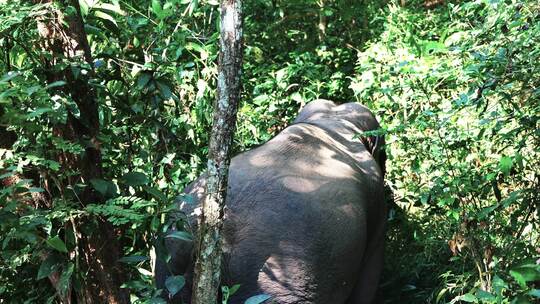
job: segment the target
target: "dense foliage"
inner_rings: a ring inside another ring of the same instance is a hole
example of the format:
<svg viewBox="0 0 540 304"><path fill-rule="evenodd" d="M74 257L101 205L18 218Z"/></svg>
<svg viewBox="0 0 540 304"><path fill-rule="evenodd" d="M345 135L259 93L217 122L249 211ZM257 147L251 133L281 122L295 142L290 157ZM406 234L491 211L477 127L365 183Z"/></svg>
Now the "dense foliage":
<svg viewBox="0 0 540 304"><path fill-rule="evenodd" d="M495 0L451 1L430 5L420 1L282 0L245 0L245 52L242 103L234 150L241 151L268 140L291 121L301 106L317 97L343 102L355 100L370 106L381 122L388 142L387 184L391 207L385 269L379 294L388 303L532 303L540 299L540 238L538 229L540 212L540 6L537 1ZM158 292L152 282L151 251L168 225L166 218L182 188L204 169L216 83L218 0L79 1L93 58L90 65L81 58L66 58L50 53L39 23L61 13L69 17L77 9L62 1L40 4L24 1L0 0L0 180L0 303L51 303L79 287L86 278L80 263L80 236L96 231L91 219L103 219L115 226L115 237L121 244L126 281L133 303L159 303ZM69 161L71 155L80 155L91 143L69 140L57 132L59 125L82 114L67 80L48 77L60 71L70 71L74 78L87 80L95 92L99 108L99 132L103 177L81 182L76 168ZM89 186L102 196L103 201L84 205L78 197ZM183 284L183 277L172 277L167 284L168 292L176 292ZM56 291L47 278L57 273Z"/></svg>

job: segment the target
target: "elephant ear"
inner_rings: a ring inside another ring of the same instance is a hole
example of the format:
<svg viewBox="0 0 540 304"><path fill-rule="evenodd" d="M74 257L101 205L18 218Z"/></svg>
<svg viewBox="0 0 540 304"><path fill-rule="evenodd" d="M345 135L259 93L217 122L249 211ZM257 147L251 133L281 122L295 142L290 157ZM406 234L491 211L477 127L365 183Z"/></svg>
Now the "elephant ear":
<svg viewBox="0 0 540 304"><path fill-rule="evenodd" d="M385 168L385 164L387 156L385 149L385 142L384 135L378 135L376 136L361 136L361 140L366 148L372 155L378 164L380 168L383 175L383 177L386 171Z"/></svg>

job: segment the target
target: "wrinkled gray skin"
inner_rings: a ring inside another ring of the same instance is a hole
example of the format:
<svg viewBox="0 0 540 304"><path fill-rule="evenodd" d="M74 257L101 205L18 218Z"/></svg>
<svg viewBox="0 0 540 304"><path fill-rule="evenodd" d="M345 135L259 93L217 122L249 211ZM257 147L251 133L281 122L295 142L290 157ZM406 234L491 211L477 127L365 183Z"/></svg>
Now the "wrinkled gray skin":
<svg viewBox="0 0 540 304"><path fill-rule="evenodd" d="M354 135L363 131L374 130L380 127L370 110L356 103L349 103L338 106L328 100L317 100L305 106L293 123L267 143L233 158L230 168L223 235L224 239L224 285L242 284L239 290L228 303L243 303L247 297L263 293L270 295L276 303L322 303L326 304L353 303L372 303L375 294L382 265L386 212L383 196L384 151L382 147L384 139L376 136L353 140ZM168 268L175 274L185 274L189 281L192 276L193 243L167 238L167 246L173 256ZM204 193L205 177L201 176L184 191L200 201ZM198 204L182 202L179 207L190 218L191 228L196 231ZM171 274L165 265L158 263L156 270L158 286L162 286L166 276ZM190 303L190 281L182 293L185 303Z"/></svg>

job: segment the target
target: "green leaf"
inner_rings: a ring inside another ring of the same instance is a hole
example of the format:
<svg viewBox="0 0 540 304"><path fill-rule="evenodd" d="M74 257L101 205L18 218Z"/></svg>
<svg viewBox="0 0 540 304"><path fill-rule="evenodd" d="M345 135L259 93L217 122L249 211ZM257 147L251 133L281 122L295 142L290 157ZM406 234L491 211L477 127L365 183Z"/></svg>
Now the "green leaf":
<svg viewBox="0 0 540 304"><path fill-rule="evenodd" d="M88 35L94 35L103 37L105 36L100 28L86 24L84 25L85 31Z"/></svg>
<svg viewBox="0 0 540 304"><path fill-rule="evenodd" d="M231 296L237 292L238 290L239 288L240 290L240 284L235 284L230 288L229 289L229 295L231 295Z"/></svg>
<svg viewBox="0 0 540 304"><path fill-rule="evenodd" d="M229 288L228 286L222 286L221 291L222 289L222 304L226 304L228 303L228 299L237 292L237 291L240 287L240 284L236 284Z"/></svg>
<svg viewBox="0 0 540 304"><path fill-rule="evenodd" d="M197 9L198 5L198 0L191 0L191 1L188 8L188 14L191 16L196 9Z"/></svg>
<svg viewBox="0 0 540 304"><path fill-rule="evenodd" d="M513 164L513 159L510 157L504 156L500 159L499 163L499 167L500 171L504 173L506 175L508 175L511 169Z"/></svg>
<svg viewBox="0 0 540 304"><path fill-rule="evenodd" d="M90 181L94 189L101 193L104 197L107 192L108 186L109 186L107 181L100 179L91 179Z"/></svg>
<svg viewBox="0 0 540 304"><path fill-rule="evenodd" d="M492 283L493 289L497 295L501 295L503 289L507 289L508 288L508 284L502 280L499 276L495 275Z"/></svg>
<svg viewBox="0 0 540 304"><path fill-rule="evenodd" d="M84 1L78 1L79 3L80 11L82 16L85 17L88 15L89 10L89 6L87 2L87 1L82 0Z"/></svg>
<svg viewBox="0 0 540 304"><path fill-rule="evenodd" d="M145 88L152 77L153 76L149 73L144 73L144 72L140 74L137 80L137 85L139 89L141 89Z"/></svg>
<svg viewBox="0 0 540 304"><path fill-rule="evenodd" d="M150 259L146 256L134 255L130 256L126 256L119 259L117 260L124 263L138 263L140 262L149 260Z"/></svg>
<svg viewBox="0 0 540 304"><path fill-rule="evenodd" d="M26 116L28 118L33 118L39 116L40 116L45 113L53 111L51 108L38 108L36 109Z"/></svg>
<svg viewBox="0 0 540 304"><path fill-rule="evenodd" d="M189 233L185 231L174 231L165 236L167 238L173 238L188 241L192 241L193 239L192 235Z"/></svg>
<svg viewBox="0 0 540 304"><path fill-rule="evenodd" d="M37 280L39 280L47 277L58 270L60 267L62 263L61 259L56 255L54 254L50 254L41 264L39 268L37 276Z"/></svg>
<svg viewBox="0 0 540 304"><path fill-rule="evenodd" d="M144 185L149 183L149 180L145 174L140 172L130 172L121 177L124 182L124 183L130 186L137 186Z"/></svg>
<svg viewBox="0 0 540 304"><path fill-rule="evenodd" d="M109 21L112 23L118 28L118 25L114 17L102 11L98 11L96 10L94 14L95 16L96 17L105 20Z"/></svg>
<svg viewBox="0 0 540 304"><path fill-rule="evenodd" d="M74 269L74 264L71 262L69 262L67 267L66 267L62 273L58 282L58 289L61 295L65 295L70 285L71 281L71 277L73 273Z"/></svg>
<svg viewBox="0 0 540 304"><path fill-rule="evenodd" d="M19 72L9 72L3 76L0 80L0 84L3 83L7 82L16 77L22 74Z"/></svg>
<svg viewBox="0 0 540 304"><path fill-rule="evenodd" d="M94 5L94 9L98 9L110 11L120 15L126 15L126 13L120 8L119 4L115 3L114 4L108 3L97 3Z"/></svg>
<svg viewBox="0 0 540 304"><path fill-rule="evenodd" d="M56 81L54 82L49 84L44 88L47 89L63 86L66 84L66 81Z"/></svg>
<svg viewBox="0 0 540 304"><path fill-rule="evenodd" d="M163 19L163 11L161 3L159 0L152 0L151 5L152 12L159 18L157 19Z"/></svg>
<svg viewBox="0 0 540 304"><path fill-rule="evenodd" d="M239 289L241 285L240 284L237 284L233 285L233 286L229 288L229 295L231 296L235 294Z"/></svg>
<svg viewBox="0 0 540 304"><path fill-rule="evenodd" d="M533 289L531 290L530 290L527 294L534 297L539 298L540 298L540 289Z"/></svg>
<svg viewBox="0 0 540 304"><path fill-rule="evenodd" d="M100 193L106 198L112 198L116 196L117 194L117 188L115 184L111 181L107 181L102 179L93 179L89 181L91 183L93 188Z"/></svg>
<svg viewBox="0 0 540 304"><path fill-rule="evenodd" d="M540 268L540 266L533 264L524 265L514 268L510 270L510 274L516 281L520 286L524 288L528 282L533 282L539 280L540 280L540 272L538 268Z"/></svg>
<svg viewBox="0 0 540 304"><path fill-rule="evenodd" d="M470 303L478 303L478 299L472 294L470 293L468 293L463 295L457 298L459 299L459 300Z"/></svg>
<svg viewBox="0 0 540 304"><path fill-rule="evenodd" d="M526 281L522 274L511 269L510 274L522 288L526 287Z"/></svg>
<svg viewBox="0 0 540 304"><path fill-rule="evenodd" d="M167 277L165 284L166 287L171 296L173 296L179 292L184 286L185 284L185 280L183 276L179 275L177 276L171 276Z"/></svg>
<svg viewBox="0 0 540 304"><path fill-rule="evenodd" d="M245 304L259 304L264 302L271 298L271 296L270 295L262 294L260 295L252 296L245 301Z"/></svg>
<svg viewBox="0 0 540 304"><path fill-rule="evenodd" d="M166 84L160 81L157 81L156 83L159 90L161 94L164 99L169 99L172 95L170 87Z"/></svg>
<svg viewBox="0 0 540 304"><path fill-rule="evenodd" d="M65 244L58 236L54 236L54 237L48 239L46 242L50 247L60 252L66 253L68 252Z"/></svg>
<svg viewBox="0 0 540 304"><path fill-rule="evenodd" d="M196 51L200 53L205 52L205 51L204 47L196 43L191 42L186 45L186 49L191 50L192 50Z"/></svg>
<svg viewBox="0 0 540 304"><path fill-rule="evenodd" d="M447 52L447 48L446 48L445 44L438 42L432 41L428 41L423 43L423 55L432 55L438 53L443 53Z"/></svg>
<svg viewBox="0 0 540 304"><path fill-rule="evenodd" d="M481 220L487 217L495 210L499 207L499 204L494 204L494 205L487 207L484 208L478 212L477 217Z"/></svg>
<svg viewBox="0 0 540 304"><path fill-rule="evenodd" d="M266 103L267 100L269 100L269 96L264 94L260 94L262 95L259 95L253 99L253 103L260 106L261 105L265 103Z"/></svg>
<svg viewBox="0 0 540 304"><path fill-rule="evenodd" d="M163 203L167 202L167 197L159 190L153 187L146 186L142 188L146 191L146 192L150 194L160 202Z"/></svg>
<svg viewBox="0 0 540 304"><path fill-rule="evenodd" d="M495 296L492 294L483 290L479 289L475 294L478 299L483 300L492 301L496 300L496 296Z"/></svg>

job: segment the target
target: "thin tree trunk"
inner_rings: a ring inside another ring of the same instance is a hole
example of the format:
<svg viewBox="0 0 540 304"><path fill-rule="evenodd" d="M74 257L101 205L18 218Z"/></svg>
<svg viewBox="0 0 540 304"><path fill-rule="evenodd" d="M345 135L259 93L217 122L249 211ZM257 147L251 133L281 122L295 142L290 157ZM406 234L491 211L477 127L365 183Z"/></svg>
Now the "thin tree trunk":
<svg viewBox="0 0 540 304"><path fill-rule="evenodd" d="M327 17L325 13L325 9L326 5L325 0L320 0L318 4L319 4L319 15L318 30L318 34L319 42L324 42L326 35L327 21Z"/></svg>
<svg viewBox="0 0 540 304"><path fill-rule="evenodd" d="M228 175L228 169L230 162L230 153L236 122L241 86L242 48L242 9L240 0L221 0L221 27L220 50L218 72L218 95L214 107L213 125L209 148L208 175L206 190L206 196L203 202L203 209L195 269L193 304L208 304L217 303L217 298L221 276L221 247L222 241L221 232L225 201Z"/></svg>
<svg viewBox="0 0 540 304"><path fill-rule="evenodd" d="M90 203L98 203L103 202L103 197L90 186L90 180L103 177L100 144L98 137L100 128L97 98L95 90L88 82L88 78L93 74L93 69L83 71L82 65L74 65L59 72L52 69L58 58L67 58L72 62L88 63L92 67L92 58L83 23L78 0L59 1L64 8L69 5L75 9L76 14L65 15L60 11L51 6L50 15L42 17L38 22L38 30L43 41L43 47L52 53L52 59L45 64L51 67L46 76L49 83L62 80L67 83L62 90L65 94L70 96L77 105L80 114L78 118L69 112L66 124L55 125L53 129L54 135L82 145L85 149L82 156L66 153L58 156L64 170L72 170L80 173L63 182L67 185L72 186L79 182L87 185L82 193L78 195L79 201L83 206ZM121 251L116 232L111 224L101 219L82 219L76 226L85 226L93 233L76 235L79 245L79 252L75 252L75 264L81 267L75 270L81 275L82 280L80 289L76 290L78 303L129 303L129 296L126 290L121 289L120 285L124 282L122 270L118 261ZM80 73L74 73L72 69L80 69ZM53 0L40 0L42 4Z"/></svg>

